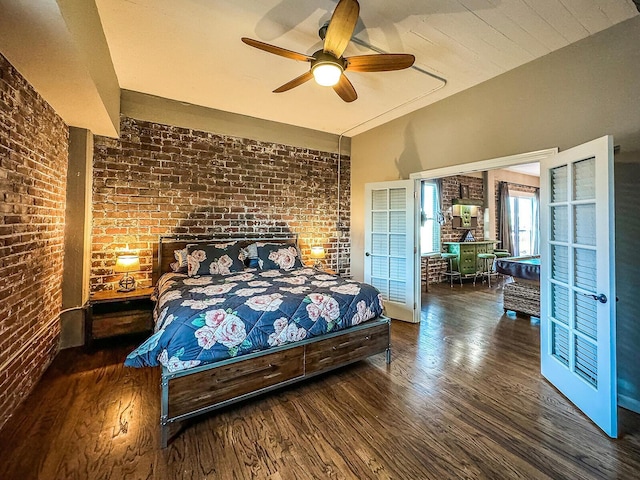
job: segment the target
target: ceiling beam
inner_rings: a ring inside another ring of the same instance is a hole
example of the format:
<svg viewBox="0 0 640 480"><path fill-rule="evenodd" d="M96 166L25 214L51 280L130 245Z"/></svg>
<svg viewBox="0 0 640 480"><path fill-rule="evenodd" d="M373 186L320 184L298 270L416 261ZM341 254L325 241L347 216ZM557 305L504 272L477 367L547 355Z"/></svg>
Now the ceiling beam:
<svg viewBox="0 0 640 480"><path fill-rule="evenodd" d="M25 2L21 0L3 0L0 9L0 52L51 106L67 125L86 129L96 134L117 137L119 132L119 87L94 0L40 0L36 2Z"/></svg>
<svg viewBox="0 0 640 480"><path fill-rule="evenodd" d="M120 87L98 11L95 0L56 0L68 29L74 41L75 46L83 59L83 63L92 79L93 83L111 123L115 129L114 133L119 134L120 97Z"/></svg>

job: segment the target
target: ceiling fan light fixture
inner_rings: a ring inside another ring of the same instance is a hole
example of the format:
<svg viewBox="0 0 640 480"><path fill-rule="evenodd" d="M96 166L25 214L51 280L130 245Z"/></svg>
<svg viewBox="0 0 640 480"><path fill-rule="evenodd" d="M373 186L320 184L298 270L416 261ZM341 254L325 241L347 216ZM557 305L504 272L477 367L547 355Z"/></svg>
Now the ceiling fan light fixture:
<svg viewBox="0 0 640 480"><path fill-rule="evenodd" d="M317 63L313 66L312 71L316 83L322 86L333 86L338 83L342 74L343 70L337 63L331 62L321 63Z"/></svg>
<svg viewBox="0 0 640 480"><path fill-rule="evenodd" d="M312 55L302 54L257 40L243 37L241 41L250 46L283 57L298 61L311 63L311 69L272 91L276 93L286 92L307 82L314 78L317 83L322 86L331 86L337 95L345 102L349 103L355 101L358 97L354 86L343 72L379 72L399 70L411 67L415 61L415 57L410 54L388 54L380 52L376 55L360 55L348 57L343 56L350 41L359 18L360 6L357 0L339 0L332 14L331 19L320 28L319 34L322 41L322 48Z"/></svg>

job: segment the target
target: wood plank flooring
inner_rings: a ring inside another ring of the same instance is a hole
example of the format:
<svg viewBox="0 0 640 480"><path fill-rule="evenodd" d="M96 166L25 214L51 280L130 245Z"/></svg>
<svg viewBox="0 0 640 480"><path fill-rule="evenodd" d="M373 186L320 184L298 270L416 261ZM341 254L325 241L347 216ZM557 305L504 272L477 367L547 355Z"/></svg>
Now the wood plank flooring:
<svg viewBox="0 0 640 480"><path fill-rule="evenodd" d="M165 450L159 449L159 372L151 369L125 369L121 362L134 344L130 342L87 353L80 349L62 351L33 393L0 432L0 479L202 479L393 479L507 479L518 478L543 479L640 478L640 423L637 416L622 410L622 439L609 440L539 375L539 325L529 319L503 316L499 288L467 285L450 288L448 284L431 287L422 309L422 324L392 323L393 361L388 367L382 355L293 387L246 402L200 419L184 429Z"/></svg>

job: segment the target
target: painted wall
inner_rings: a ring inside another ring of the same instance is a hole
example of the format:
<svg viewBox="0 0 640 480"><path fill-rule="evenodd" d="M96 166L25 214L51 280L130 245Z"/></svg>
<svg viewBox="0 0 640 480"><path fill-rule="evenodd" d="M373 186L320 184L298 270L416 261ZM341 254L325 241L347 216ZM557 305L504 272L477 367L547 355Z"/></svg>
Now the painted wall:
<svg viewBox="0 0 640 480"><path fill-rule="evenodd" d="M362 279L363 263L364 183L408 178L409 173L554 147L563 150L610 133L624 154L616 157L616 204L617 228L616 255L618 298L618 362L620 395L626 398L624 405L640 412L640 379L636 361L640 330L633 287L637 285L640 259L634 251L638 237L637 222L621 222L620 217L638 216L630 205L637 205L637 185L640 157L640 17L636 17L600 33L527 64L503 75L352 139L352 273L356 279Z"/></svg>
<svg viewBox="0 0 640 480"><path fill-rule="evenodd" d="M640 204L640 190L637 185L640 178L640 152L623 153L616 155L615 174L616 245L616 285L618 301L616 305L617 313L618 396L620 405L640 414L640 368L638 364L638 347L640 343L640 315L638 311L637 291L640 284L640 270L638 250L640 235L640 216L637 209Z"/></svg>
<svg viewBox="0 0 640 480"><path fill-rule="evenodd" d="M57 113L67 125L85 128L102 135L116 136L119 118L120 89L96 5L94 0L42 0L26 2L19 0L4 0L0 7L0 43L3 54Z"/></svg>
<svg viewBox="0 0 640 480"><path fill-rule="evenodd" d="M93 178L92 166L93 162L93 135L88 130L71 127L69 131L69 163L67 177L64 260L63 282L62 286L63 294L62 300L64 312L61 316L60 349L84 345L84 318L85 310L77 308L85 305L89 298L89 280L91 257L91 197Z"/></svg>
<svg viewBox="0 0 640 480"><path fill-rule="evenodd" d="M640 38L640 17L636 17L463 92L352 138L352 273L357 280L363 276L364 184L370 182L405 179L415 172L554 147L566 149L606 134L613 134L615 142L625 151L640 151L640 50L637 43Z"/></svg>
<svg viewBox="0 0 640 480"><path fill-rule="evenodd" d="M66 177L68 158L68 128L51 107L4 57L0 54L0 428L29 393L53 359L58 350L62 299L62 277L64 250L65 202Z"/></svg>

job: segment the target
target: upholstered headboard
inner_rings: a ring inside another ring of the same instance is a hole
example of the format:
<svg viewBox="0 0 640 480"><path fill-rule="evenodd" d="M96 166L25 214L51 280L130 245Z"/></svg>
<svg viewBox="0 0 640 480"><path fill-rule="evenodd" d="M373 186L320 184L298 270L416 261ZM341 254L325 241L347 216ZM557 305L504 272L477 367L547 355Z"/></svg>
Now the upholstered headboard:
<svg viewBox="0 0 640 480"><path fill-rule="evenodd" d="M174 251L185 248L189 244L208 243L221 243L233 241L237 241L243 248L255 242L288 243L294 243L298 246L298 234L281 235L277 236L259 235L253 235L217 235L213 236L197 235L188 235L174 236L172 235L160 236L158 243L153 253L153 267L152 278L154 286L162 274L171 271L170 264L175 261L174 255Z"/></svg>

